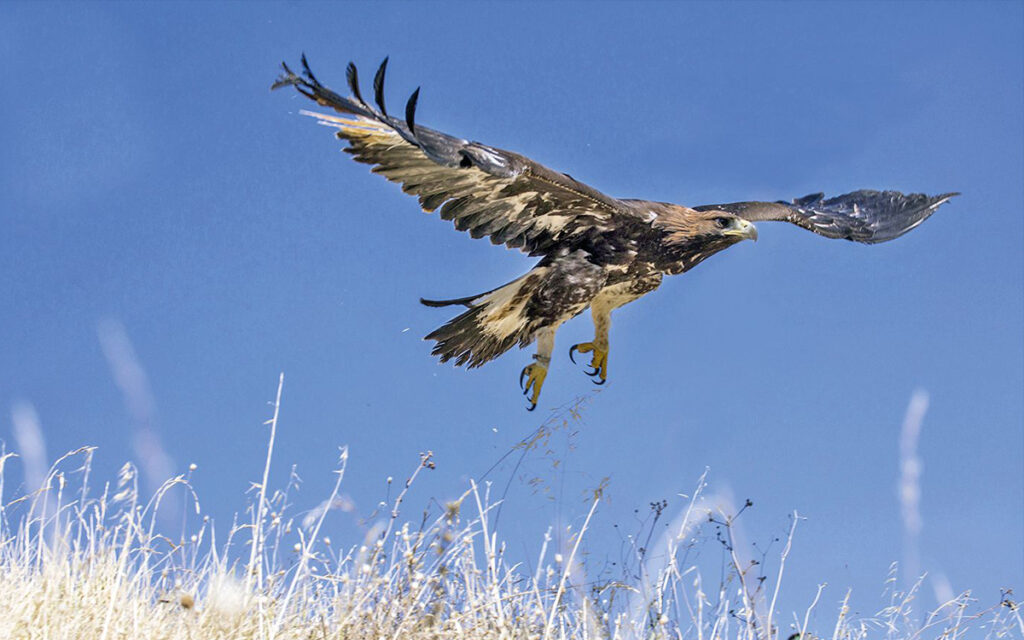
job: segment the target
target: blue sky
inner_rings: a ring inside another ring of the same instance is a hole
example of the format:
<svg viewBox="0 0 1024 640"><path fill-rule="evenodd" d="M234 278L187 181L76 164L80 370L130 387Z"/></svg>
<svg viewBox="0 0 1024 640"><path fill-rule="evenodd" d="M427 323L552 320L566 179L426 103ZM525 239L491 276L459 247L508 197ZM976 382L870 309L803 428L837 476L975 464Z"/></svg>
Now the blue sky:
<svg viewBox="0 0 1024 640"><path fill-rule="evenodd" d="M30 404L39 418L49 460L83 444L97 445L97 475L111 478L124 460L139 458L139 431L174 473L192 463L204 510L225 524L262 468L268 410L281 370L287 378L273 476L282 486L294 462L304 480L296 508L311 508L328 493L339 445L352 449L344 489L364 516L386 495L385 477L404 478L428 448L438 463L408 498L413 519L430 500L453 498L559 406L586 395L584 419L551 440L558 469L541 457L528 458L513 480L502 520L506 539L532 558L548 525L579 524L586 491L608 476L610 502L600 508L589 543L592 558L616 557L650 502L688 492L707 466L712 490L756 503L743 517L744 536L762 545L786 531L791 510L804 515L789 564L784 606L801 608L826 581L826 602L838 601L851 585L858 610L873 610L889 563L904 558L897 488L899 428L911 394L921 388L931 397L918 448L923 461L920 565L988 603L1023 576L1024 402L1022 6L1018 3L805 3L701 4L2 4L0 46L7 71L0 99L0 407L0 438L17 450L12 414ZM421 337L448 319L448 310L421 308L417 297L455 297L487 290L528 270L531 259L459 233L344 154L329 132L297 114L311 104L292 92L268 92L281 60L296 61L303 50L323 82L340 89L350 58L369 76L381 57L391 55L389 101L396 106L422 84L418 122L522 153L615 196L698 204L869 188L964 193L911 235L877 247L831 241L782 224L761 223L760 242L739 244L614 315L609 385L599 393L565 356L569 346L592 335L586 315L563 327L538 411L528 415L515 383L531 352L514 352L472 373L437 364ZM354 514L338 513L328 525L356 540ZM488 477L503 487L513 470L507 462ZM535 475L549 492L534 493L526 481Z"/></svg>

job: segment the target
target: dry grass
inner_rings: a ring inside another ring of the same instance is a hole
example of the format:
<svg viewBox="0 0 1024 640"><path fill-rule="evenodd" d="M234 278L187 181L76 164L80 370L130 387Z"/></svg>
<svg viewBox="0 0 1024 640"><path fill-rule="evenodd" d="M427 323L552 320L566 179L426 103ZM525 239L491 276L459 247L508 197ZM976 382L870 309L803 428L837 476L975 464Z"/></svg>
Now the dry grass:
<svg viewBox="0 0 1024 640"><path fill-rule="evenodd" d="M492 525L495 508L486 489L473 484L431 521L402 522L401 504L420 471L434 464L426 452L376 528L359 544L339 551L319 530L343 480L347 452L341 451L334 492L316 512L297 523L286 515L287 491L270 492L264 479L254 487L248 522L233 526L224 540L218 540L210 523L198 518L192 533L173 540L159 533L155 516L167 491L181 485L191 493L188 475L170 479L147 503L139 500L134 467L125 465L115 487L89 495L90 448L82 448L54 463L40 491L6 502L3 493L4 466L12 454L0 454L0 610L0 638L149 638L153 639L262 638L328 639L355 638L584 638L807 639L1024 638L1024 621L1009 596L989 607L977 605L966 592L930 612L916 610L916 589L888 592L888 601L874 617L852 618L846 599L826 628L808 629L818 598L803 612L784 619L775 608L798 515L773 576L757 576L754 564L742 561L732 534L739 509L730 513L705 496L703 477L667 534L634 549L633 563L622 580L588 581L581 548L588 526L603 496L596 491L586 521L557 552L542 540L534 575L507 561L503 545ZM728 559L726 575L710 586L686 560L701 528L716 527ZM280 388L268 446L267 469L272 455Z"/></svg>

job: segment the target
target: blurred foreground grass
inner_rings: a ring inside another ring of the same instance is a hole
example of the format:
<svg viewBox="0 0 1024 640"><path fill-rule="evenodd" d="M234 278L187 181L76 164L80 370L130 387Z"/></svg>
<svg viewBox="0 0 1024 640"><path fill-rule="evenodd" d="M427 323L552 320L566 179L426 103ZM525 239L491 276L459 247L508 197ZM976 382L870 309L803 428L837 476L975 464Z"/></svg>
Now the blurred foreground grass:
<svg viewBox="0 0 1024 640"><path fill-rule="evenodd" d="M273 492L266 486L277 425L279 386L263 479L254 486L247 522L233 525L222 540L205 517L175 541L160 532L155 517L168 490L182 486L191 493L188 475L170 478L148 502L140 499L134 466L124 465L115 487L90 496L91 447L70 452L51 467L40 490L10 500L3 495L4 467L14 454L0 455L0 638L106 639L129 638L200 640L219 638L369 639L472 638L660 638L797 640L806 639L1024 638L1024 620L1009 593L998 603L977 603L965 592L931 611L916 610L917 587L901 593L891 573L879 612L869 617L852 617L846 599L835 613L814 612L822 590L804 611L783 616L775 609L794 532L778 557L778 571L770 577L739 558L732 536L734 516L704 494L703 476L682 513L659 539L634 549L634 563L620 580L588 580L582 550L586 531L603 495L596 491L586 520L559 550L549 548L549 537L539 541L537 568L531 572L506 560L504 543L492 526L495 507L487 490L472 483L461 497L444 505L439 516L413 523L403 522L401 504L420 471L434 464L426 452L402 489L360 543L339 546L319 532L343 481L347 452L342 450L333 494L299 522L286 514L287 490ZM704 526L716 526L730 559L723 575L708 583L686 559ZM830 620L825 628L810 628L810 621Z"/></svg>

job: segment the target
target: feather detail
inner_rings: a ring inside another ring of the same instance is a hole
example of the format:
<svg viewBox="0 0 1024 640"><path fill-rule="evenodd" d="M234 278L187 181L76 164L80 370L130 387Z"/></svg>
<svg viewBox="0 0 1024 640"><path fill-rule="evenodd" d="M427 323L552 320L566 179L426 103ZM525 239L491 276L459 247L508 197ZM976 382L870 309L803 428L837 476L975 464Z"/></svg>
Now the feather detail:
<svg viewBox="0 0 1024 640"><path fill-rule="evenodd" d="M385 57L376 71L373 82L374 96L375 102L386 119L388 116L385 106L383 88L387 66L389 58Z"/></svg>

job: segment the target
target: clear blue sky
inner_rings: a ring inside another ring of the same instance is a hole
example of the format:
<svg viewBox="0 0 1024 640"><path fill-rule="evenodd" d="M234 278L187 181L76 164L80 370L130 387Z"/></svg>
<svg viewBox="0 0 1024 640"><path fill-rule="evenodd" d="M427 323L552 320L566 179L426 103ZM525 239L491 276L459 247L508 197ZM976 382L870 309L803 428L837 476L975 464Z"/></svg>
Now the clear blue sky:
<svg viewBox="0 0 1024 640"><path fill-rule="evenodd" d="M417 297L452 297L484 291L529 269L531 259L461 234L343 154L330 133L297 113L311 104L290 91L268 92L280 62L306 53L322 80L341 89L348 59L360 64L366 79L383 55L391 55L389 101L396 106L422 84L418 120L435 128L520 152L616 196L698 204L869 188L964 193L916 231L892 243L871 247L824 239L783 224L760 224L760 242L739 244L614 315L609 386L590 400L581 423L551 441L560 468L528 458L523 473L543 477L556 501L514 478L503 517L505 537L532 559L547 525L577 522L586 510L582 492L608 476L611 502L600 509L590 541L591 556L614 558L650 502L688 491L707 466L712 490L756 503L743 519L744 536L763 545L784 532L792 509L808 517L798 531L784 602L791 610L809 601L818 582L829 582L825 602L836 602L851 585L857 610L874 610L888 564L903 557L897 488L899 426L912 392L924 388L932 398L922 432L921 565L989 603L1003 586L1024 587L1022 429L1024 410L1022 4L1014 3L443 4L7 4L0 5L0 49L6 70L0 97L0 438L16 449L9 409L29 402L39 414L49 458L84 444L98 445L96 477L111 478L146 427L177 473L196 462L195 483L205 509L225 525L262 467L268 409L280 370L287 377L274 476L280 487L294 462L305 482L295 504L307 509L327 495L338 445L352 447L344 489L364 516L385 496L385 477L405 478L422 450L434 450L437 464L408 499L410 519L429 501L454 497L555 408L593 390L591 383L565 356L568 346L591 336L588 316L564 326L538 412L527 414L515 383L531 352L514 352L472 373L437 364L420 338L449 317L448 311L420 307ZM126 337L146 377L129 406L108 361L126 352ZM328 520L338 536L355 527L352 513ZM489 477L503 486L512 470L506 464Z"/></svg>

